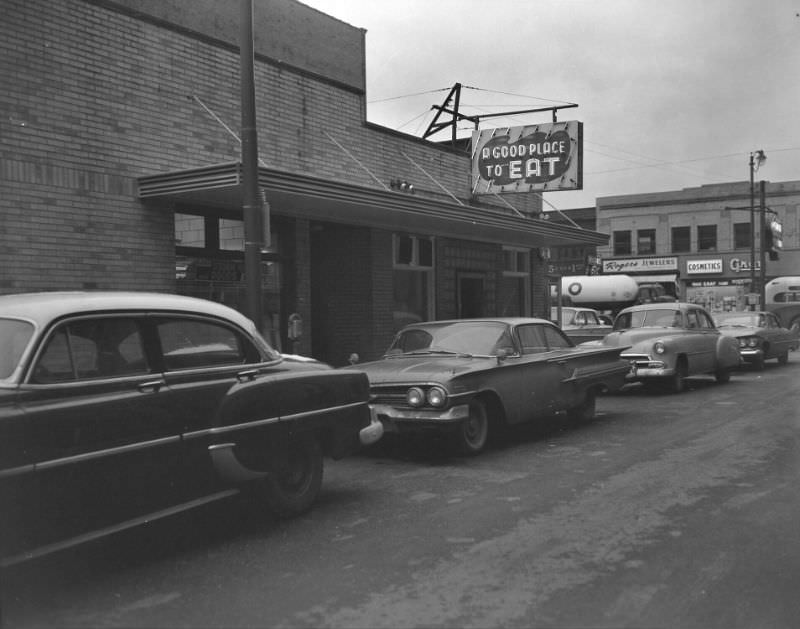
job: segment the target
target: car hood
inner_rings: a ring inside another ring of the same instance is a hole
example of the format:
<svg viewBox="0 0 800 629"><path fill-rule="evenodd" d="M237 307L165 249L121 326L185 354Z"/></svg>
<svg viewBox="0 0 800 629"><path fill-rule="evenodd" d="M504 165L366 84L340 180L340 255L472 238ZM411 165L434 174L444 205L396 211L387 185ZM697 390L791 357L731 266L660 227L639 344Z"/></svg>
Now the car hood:
<svg viewBox="0 0 800 629"><path fill-rule="evenodd" d="M603 345L615 347L628 346L633 347L648 340L668 338L685 334L685 330L677 328L652 327L646 328L637 328L621 331L615 331L608 334L602 341Z"/></svg>
<svg viewBox="0 0 800 629"><path fill-rule="evenodd" d="M719 327L718 329L723 335L734 338L738 338L744 336L750 336L759 335L764 330L761 328L750 326L738 326L736 327Z"/></svg>
<svg viewBox="0 0 800 629"><path fill-rule="evenodd" d="M488 368L497 364L497 358L491 357L433 356L428 355L421 356L399 356L366 363L357 364L352 367L366 373L371 383L375 384L379 383L436 380Z"/></svg>

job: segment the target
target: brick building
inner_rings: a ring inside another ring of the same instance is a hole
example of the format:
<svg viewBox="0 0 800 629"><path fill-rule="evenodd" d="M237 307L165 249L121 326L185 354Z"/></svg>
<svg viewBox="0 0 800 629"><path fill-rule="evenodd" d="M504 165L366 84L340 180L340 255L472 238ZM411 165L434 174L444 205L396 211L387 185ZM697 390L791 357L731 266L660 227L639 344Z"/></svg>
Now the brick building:
<svg viewBox="0 0 800 629"><path fill-rule="evenodd" d="M598 247L604 273L626 273L641 281L657 281L669 286L675 283L680 299L702 304L711 309L744 309L747 293L759 294L762 271L761 263L762 231L759 227L762 220L759 182L755 183L754 206L756 210L755 255L755 272L751 272L753 255L750 214L751 193L749 182L730 182L663 192L597 198L597 228L611 236L611 243ZM783 250L774 261L765 255L763 273L766 282L779 276L800 276L800 181L764 182L764 215L778 218L783 228Z"/></svg>
<svg viewBox="0 0 800 629"><path fill-rule="evenodd" d="M205 0L0 0L0 104L0 293L61 289L142 289L193 294L244 309L240 126L239 3ZM366 122L365 32L292 0L256 0L254 17L255 79L260 166L258 180L271 209L271 243L262 256L263 327L275 346L341 365L353 351L366 360L382 353L396 327L408 320L486 315L545 315L547 306L546 271L540 247L605 244L606 235L538 219L542 201L534 194L472 197L470 152L423 140ZM290 339L289 316L300 315L302 335ZM414 194L401 190L397 182L413 183Z"/></svg>

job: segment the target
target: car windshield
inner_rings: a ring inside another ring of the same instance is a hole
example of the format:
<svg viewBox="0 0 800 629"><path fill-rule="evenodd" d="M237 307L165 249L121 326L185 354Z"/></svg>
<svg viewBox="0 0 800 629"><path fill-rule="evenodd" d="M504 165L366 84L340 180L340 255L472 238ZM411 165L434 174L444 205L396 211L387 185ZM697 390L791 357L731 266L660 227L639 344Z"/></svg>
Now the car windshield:
<svg viewBox="0 0 800 629"><path fill-rule="evenodd" d="M498 322L458 322L444 325L417 326L403 330L398 334L386 353L390 355L422 353L446 353L492 355L501 347L514 348L506 325Z"/></svg>
<svg viewBox="0 0 800 629"><path fill-rule="evenodd" d="M28 322L15 319L0 319L0 380L6 379L10 377L18 365L24 351L34 332L34 326Z"/></svg>
<svg viewBox="0 0 800 629"><path fill-rule="evenodd" d="M650 327L682 327L682 319L680 310L672 308L668 309L659 309L637 310L620 313L615 320L613 330L624 330L633 328Z"/></svg>
<svg viewBox="0 0 800 629"><path fill-rule="evenodd" d="M731 312L718 314L714 316L717 327L764 327L764 316L756 313Z"/></svg>

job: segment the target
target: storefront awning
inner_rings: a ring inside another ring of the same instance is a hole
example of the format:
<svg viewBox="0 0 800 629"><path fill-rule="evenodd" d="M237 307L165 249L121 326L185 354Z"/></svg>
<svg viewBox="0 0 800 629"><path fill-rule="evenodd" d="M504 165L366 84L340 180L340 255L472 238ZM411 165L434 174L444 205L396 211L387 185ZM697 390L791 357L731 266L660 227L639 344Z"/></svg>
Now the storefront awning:
<svg viewBox="0 0 800 629"><path fill-rule="evenodd" d="M677 274L661 274L657 275L632 275L633 279L639 284L646 283L656 283L658 282L673 283L677 282Z"/></svg>
<svg viewBox="0 0 800 629"><path fill-rule="evenodd" d="M378 228L393 231L407 231L529 248L547 247L563 245L606 245L609 239L607 235L566 225L525 217L488 208L432 199L404 193L360 186L259 167L259 185L264 190L272 214ZM167 202L172 206L208 207L242 210L242 172L240 163L236 162L141 177L138 181L140 199Z"/></svg>

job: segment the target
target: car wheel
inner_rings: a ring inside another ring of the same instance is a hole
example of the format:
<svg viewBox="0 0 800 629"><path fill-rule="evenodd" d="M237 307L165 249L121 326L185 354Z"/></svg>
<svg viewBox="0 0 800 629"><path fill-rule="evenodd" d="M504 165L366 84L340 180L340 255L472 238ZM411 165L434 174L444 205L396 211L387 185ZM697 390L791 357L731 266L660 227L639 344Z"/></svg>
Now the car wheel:
<svg viewBox="0 0 800 629"><path fill-rule="evenodd" d="M786 365L788 362L789 357L788 353L788 349L778 356L777 360L779 365Z"/></svg>
<svg viewBox="0 0 800 629"><path fill-rule="evenodd" d="M676 364L675 373L669 381L669 390L673 393L682 393L685 389L685 379L687 375L687 368L684 362L680 361Z"/></svg>
<svg viewBox="0 0 800 629"><path fill-rule="evenodd" d="M579 406L569 410L568 414L569 419L576 422L587 422L592 420L596 413L596 390L588 390L583 400Z"/></svg>
<svg viewBox="0 0 800 629"><path fill-rule="evenodd" d="M455 444L460 453L467 455L474 455L479 453L484 450L488 441L489 427L489 421L487 408L484 402L477 400L470 403L469 408L469 417L460 423L455 434Z"/></svg>
<svg viewBox="0 0 800 629"><path fill-rule="evenodd" d="M260 481L263 485L265 500L270 510L280 517L290 517L301 514L309 509L318 495L321 486L323 474L323 457L321 447L317 439L310 435L290 441L286 468L277 473L269 475Z"/></svg>
<svg viewBox="0 0 800 629"><path fill-rule="evenodd" d="M731 374L730 370L724 369L720 369L715 372L715 378L717 383L721 384L728 383L731 378Z"/></svg>

